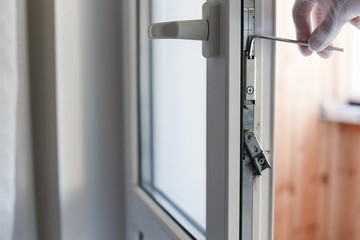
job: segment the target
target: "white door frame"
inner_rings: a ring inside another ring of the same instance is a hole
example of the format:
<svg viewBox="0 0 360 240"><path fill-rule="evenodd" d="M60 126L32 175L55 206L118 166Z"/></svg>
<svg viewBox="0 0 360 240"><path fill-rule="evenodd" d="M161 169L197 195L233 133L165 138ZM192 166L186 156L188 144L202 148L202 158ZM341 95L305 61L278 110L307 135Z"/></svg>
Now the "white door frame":
<svg viewBox="0 0 360 240"><path fill-rule="evenodd" d="M207 66L207 177L207 239L240 239L240 186L241 137L241 90L240 86L241 72L241 20L242 6L240 0L219 0L220 8L220 57L207 59ZM138 111L137 85L136 12L136 1L128 0L123 2L123 12L122 25L124 40L123 53L124 61L124 73L125 145L127 211L127 239L139 239L139 230L151 239L192 239L183 228L176 223L156 202L139 187L138 180ZM262 124L257 131L265 151L273 152L272 109L273 104L272 85L273 67L270 63L273 58L273 43L257 41L256 46L259 65L257 75L260 80L259 90L262 95L261 103L257 112ZM272 221L273 205L272 200L273 178L272 171L264 172L262 177L255 180L253 210L253 239L272 239ZM274 34L274 2L270 1L257 1L256 8L262 10L256 12L256 29L261 33ZM164 232L159 234L152 230L159 226Z"/></svg>
<svg viewBox="0 0 360 240"><path fill-rule="evenodd" d="M266 152L272 166L272 170L267 170L262 173L262 176L255 179L253 191L253 240L273 239L273 223L274 201L274 173L275 169L274 156L274 116L275 94L275 42L271 41L257 40L255 44L255 49L257 60L257 67L256 71L257 81L257 93L258 103L255 109L255 123L259 123L258 127L253 130L258 137L265 153ZM276 9L275 0L264 0L260 1L255 1L255 33L273 36L276 36L275 11Z"/></svg>

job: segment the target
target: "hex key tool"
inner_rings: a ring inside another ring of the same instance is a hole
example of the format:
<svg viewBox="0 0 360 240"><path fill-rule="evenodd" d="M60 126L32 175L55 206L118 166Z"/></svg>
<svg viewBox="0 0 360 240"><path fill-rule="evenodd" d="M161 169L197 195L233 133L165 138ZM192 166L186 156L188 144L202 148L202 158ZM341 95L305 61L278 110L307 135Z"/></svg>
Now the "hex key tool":
<svg viewBox="0 0 360 240"><path fill-rule="evenodd" d="M308 46L308 42L306 41L301 41L283 38L270 36L260 35L256 34L258 35L254 35L249 38L248 49L249 58L250 57L254 57L252 56L254 45L254 41L256 38L260 38L270 40L278 41L295 44L304 46ZM345 50L342 48L330 46L329 46L325 48L326 50L343 52Z"/></svg>

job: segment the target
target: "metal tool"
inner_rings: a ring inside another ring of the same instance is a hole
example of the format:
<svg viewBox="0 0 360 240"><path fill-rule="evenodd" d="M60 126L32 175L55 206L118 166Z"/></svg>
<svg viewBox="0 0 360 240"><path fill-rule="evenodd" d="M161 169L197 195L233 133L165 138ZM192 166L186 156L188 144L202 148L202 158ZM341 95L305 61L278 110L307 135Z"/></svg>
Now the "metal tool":
<svg viewBox="0 0 360 240"><path fill-rule="evenodd" d="M277 37L261 35L254 35L250 37L248 45L248 56L251 57L252 57L254 45L254 41L256 38L260 38L270 40L285 42L295 44L304 46L308 46L308 42L306 41L302 41L289 39ZM326 50L343 52L345 50L342 48L330 46L329 46L325 48Z"/></svg>

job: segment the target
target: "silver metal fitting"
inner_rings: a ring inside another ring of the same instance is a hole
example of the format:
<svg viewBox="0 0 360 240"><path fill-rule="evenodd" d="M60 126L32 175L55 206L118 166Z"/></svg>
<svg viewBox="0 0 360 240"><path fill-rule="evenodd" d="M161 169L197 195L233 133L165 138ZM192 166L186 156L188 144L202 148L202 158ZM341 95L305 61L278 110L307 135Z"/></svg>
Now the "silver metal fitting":
<svg viewBox="0 0 360 240"><path fill-rule="evenodd" d="M254 88L251 86L247 87L247 90L246 90L249 95L250 93L250 95L254 93Z"/></svg>

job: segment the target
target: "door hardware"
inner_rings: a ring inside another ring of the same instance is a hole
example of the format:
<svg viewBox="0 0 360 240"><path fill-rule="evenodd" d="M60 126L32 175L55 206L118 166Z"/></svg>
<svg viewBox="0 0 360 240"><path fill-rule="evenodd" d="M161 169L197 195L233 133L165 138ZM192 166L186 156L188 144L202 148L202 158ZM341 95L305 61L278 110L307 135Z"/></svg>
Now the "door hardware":
<svg viewBox="0 0 360 240"><path fill-rule="evenodd" d="M246 85L244 94L247 105L251 105L255 104L256 94L256 86L255 82L256 78L255 65L256 65L255 58L249 58L246 50L247 50L249 44L245 40L243 48L245 55L244 63L245 75L245 81ZM244 10L244 26L243 39L249 39L255 35L255 0L245 0L244 5L245 3Z"/></svg>
<svg viewBox="0 0 360 240"><path fill-rule="evenodd" d="M246 84L245 93L245 100L249 103L255 104L256 94L256 73L255 69L256 63L256 59L253 57L249 57L247 53L245 55L245 80Z"/></svg>
<svg viewBox="0 0 360 240"><path fill-rule="evenodd" d="M289 39L270 36L262 35L257 34L249 35L249 30L247 30L247 35L248 39L247 44L244 51L245 57L245 80L246 84L245 91L244 96L245 94L245 100L247 104L255 104L256 96L256 61L254 53L254 43L256 38L259 38L268 40L279 41L294 44L305 46L308 46L308 43L305 41L301 41ZM326 50L343 52L345 49L337 47L329 46L325 48ZM247 24L251 27L255 25L252 23L253 19L249 18ZM248 10L248 15L254 16L254 14Z"/></svg>
<svg viewBox="0 0 360 240"><path fill-rule="evenodd" d="M254 174L259 175L261 175L261 172L269 167L271 170L271 166L261 147L261 146L255 135L252 131L246 131L244 134L244 141L247 152L253 163L254 168L253 169Z"/></svg>
<svg viewBox="0 0 360 240"><path fill-rule="evenodd" d="M208 41L208 23L206 19L201 19L199 20L179 21L167 22L152 24L149 27L149 39L178 39L197 40Z"/></svg>
<svg viewBox="0 0 360 240"><path fill-rule="evenodd" d="M148 31L149 39L175 39L198 40L202 40L202 53L205 58L207 58L219 56L220 52L219 41L219 26L220 22L219 18L220 12L218 3L213 3L205 2L202 7L202 19L195 20L181 21L166 22L150 24Z"/></svg>

